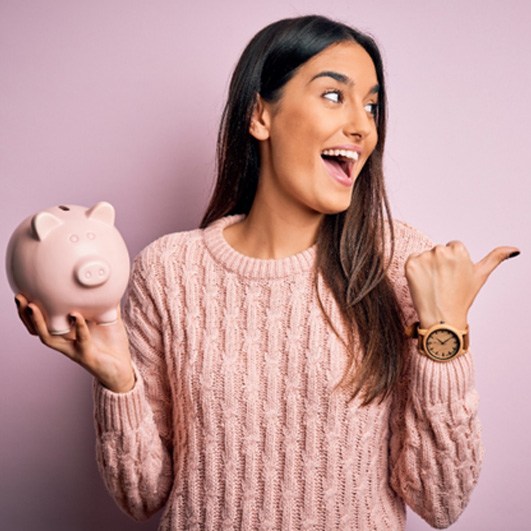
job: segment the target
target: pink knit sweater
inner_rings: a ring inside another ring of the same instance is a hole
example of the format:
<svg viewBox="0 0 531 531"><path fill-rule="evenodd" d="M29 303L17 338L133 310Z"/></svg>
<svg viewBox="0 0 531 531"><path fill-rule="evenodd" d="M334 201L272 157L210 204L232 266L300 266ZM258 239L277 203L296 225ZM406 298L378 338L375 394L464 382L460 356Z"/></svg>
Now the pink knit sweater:
<svg viewBox="0 0 531 531"><path fill-rule="evenodd" d="M418 354L412 344L410 370L399 392L382 403L363 407L335 388L345 368L345 354L340 342L327 326L317 302L313 279L315 247L281 260L259 260L240 255L225 242L221 231L239 217L227 217L202 230L168 235L154 242L136 258L125 314L137 375L137 384L131 392L119 395L95 384L95 410L98 463L107 486L119 505L136 520L146 518L164 506L160 530L399 530L405 527L405 502L435 527L445 527L454 522L466 505L479 473L481 451L471 356L467 355L441 365ZM406 256L432 246L428 240L409 226L397 222L397 247L390 275L409 322L416 319L403 272ZM336 324L340 322L336 304L321 282L326 307Z"/></svg>

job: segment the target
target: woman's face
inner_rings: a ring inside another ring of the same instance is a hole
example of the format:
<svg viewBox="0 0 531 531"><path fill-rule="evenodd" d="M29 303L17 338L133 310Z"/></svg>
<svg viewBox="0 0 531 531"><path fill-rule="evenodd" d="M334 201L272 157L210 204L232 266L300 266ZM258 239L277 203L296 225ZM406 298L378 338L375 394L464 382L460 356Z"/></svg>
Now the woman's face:
<svg viewBox="0 0 531 531"><path fill-rule="evenodd" d="M303 64L282 90L282 95L277 102L269 103L259 99L249 130L260 142L260 177L256 199L265 199L269 208L280 209L285 214L290 208L309 215L336 213L346 210L350 204L354 182L377 143L376 117L378 98L378 84L374 63L364 48L353 42L344 42L329 47Z"/></svg>

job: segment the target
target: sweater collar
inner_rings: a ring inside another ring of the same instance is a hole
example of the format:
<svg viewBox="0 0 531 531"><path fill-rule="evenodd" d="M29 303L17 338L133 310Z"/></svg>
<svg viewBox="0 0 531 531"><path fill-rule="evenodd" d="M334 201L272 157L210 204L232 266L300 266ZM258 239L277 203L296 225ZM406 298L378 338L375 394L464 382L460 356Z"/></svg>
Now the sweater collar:
<svg viewBox="0 0 531 531"><path fill-rule="evenodd" d="M279 259L260 259L247 256L240 253L230 246L223 235L224 229L229 226L242 220L245 216L240 214L223 217L217 220L204 229L204 240L207 248L216 261L228 270L249 278L278 278L290 276L310 271L314 266L316 251L316 245L294 255Z"/></svg>

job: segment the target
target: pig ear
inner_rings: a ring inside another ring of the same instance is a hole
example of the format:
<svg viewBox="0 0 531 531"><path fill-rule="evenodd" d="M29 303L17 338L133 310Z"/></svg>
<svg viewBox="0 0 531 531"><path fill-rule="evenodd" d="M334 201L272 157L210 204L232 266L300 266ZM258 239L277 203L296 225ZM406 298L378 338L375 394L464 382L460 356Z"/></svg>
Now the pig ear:
<svg viewBox="0 0 531 531"><path fill-rule="evenodd" d="M100 202L87 210L86 214L87 218L96 219L110 225L114 225L115 217L115 212L114 208L110 203L104 202Z"/></svg>
<svg viewBox="0 0 531 531"><path fill-rule="evenodd" d="M53 230L62 224L62 220L51 213L45 211L37 214L33 217L31 223L32 229L35 235L39 241L43 241Z"/></svg>

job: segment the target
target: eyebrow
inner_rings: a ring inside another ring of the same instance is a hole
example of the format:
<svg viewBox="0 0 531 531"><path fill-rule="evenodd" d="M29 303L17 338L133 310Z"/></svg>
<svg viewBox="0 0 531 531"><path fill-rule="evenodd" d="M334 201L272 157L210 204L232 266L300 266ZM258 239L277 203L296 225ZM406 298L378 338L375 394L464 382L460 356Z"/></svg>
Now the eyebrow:
<svg viewBox="0 0 531 531"><path fill-rule="evenodd" d="M355 85L354 81L346 75L338 72L332 71L322 71L311 78L310 83L316 79L323 77L329 77L335 80L340 83L347 85ZM369 94L378 94L380 91L380 86L377 84L370 89Z"/></svg>

